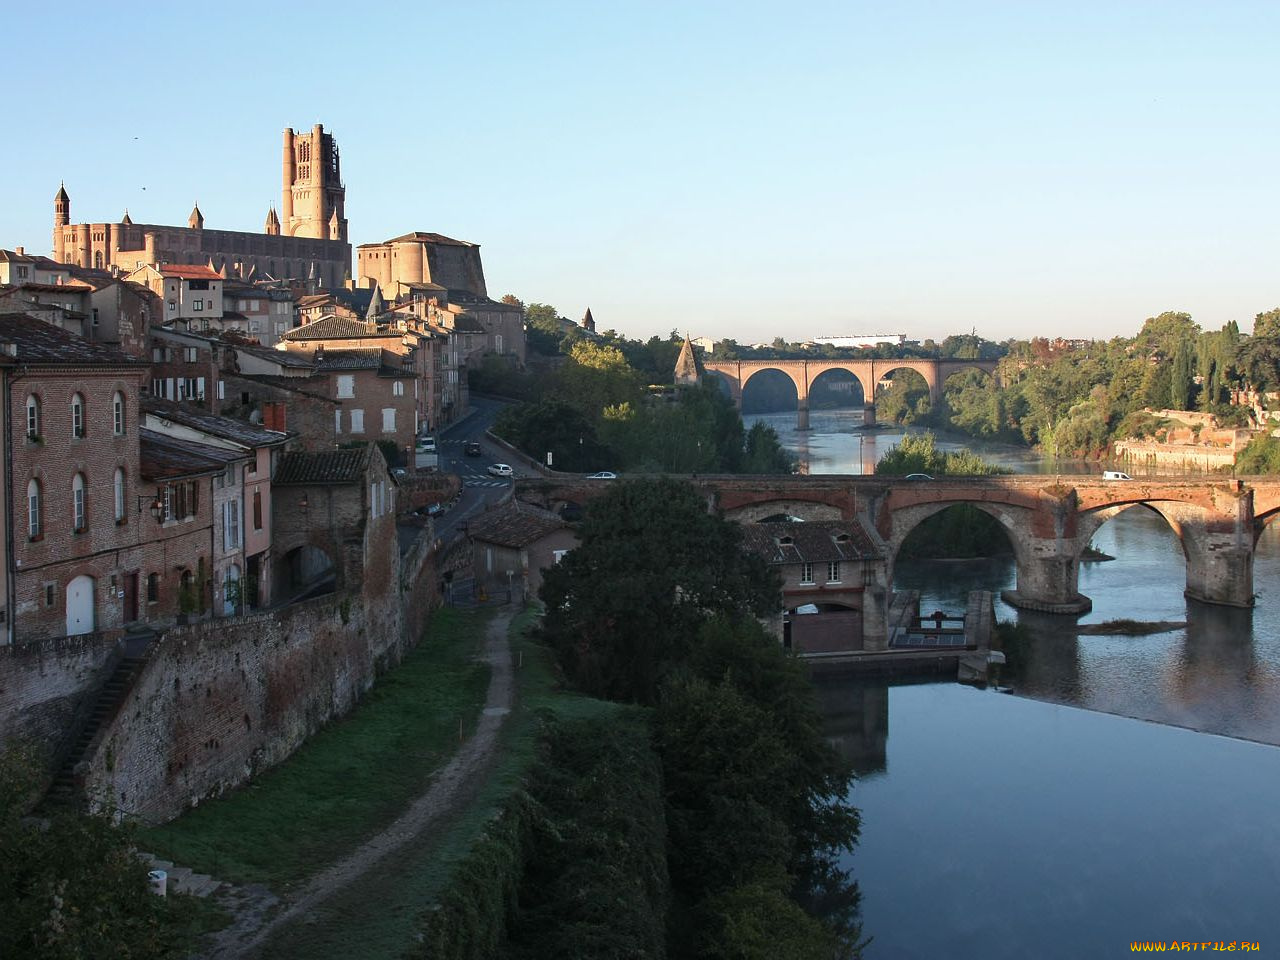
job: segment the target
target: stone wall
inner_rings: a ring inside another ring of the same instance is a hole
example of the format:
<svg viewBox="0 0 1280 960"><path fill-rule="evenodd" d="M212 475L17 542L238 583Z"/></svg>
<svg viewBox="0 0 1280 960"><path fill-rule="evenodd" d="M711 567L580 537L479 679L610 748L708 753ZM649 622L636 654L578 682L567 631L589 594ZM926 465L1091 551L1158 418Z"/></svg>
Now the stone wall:
<svg viewBox="0 0 1280 960"><path fill-rule="evenodd" d="M399 660L404 650L399 612L394 605L366 605L333 596L227 622L199 624L172 629L154 645L149 661L113 723L105 729L84 773L87 794L114 805L121 813L154 822L170 819L186 808L237 785L286 758L324 724L348 711L372 682L379 667Z"/></svg>
<svg viewBox="0 0 1280 960"><path fill-rule="evenodd" d="M47 758L52 758L64 744L84 695L105 680L105 671L116 645L114 638L99 633L55 638L33 643L0 646L0 750L9 739L33 741L45 750Z"/></svg>
<svg viewBox="0 0 1280 960"><path fill-rule="evenodd" d="M286 758L311 735L352 708L381 672L398 662L421 637L429 611L439 603L437 557L426 534L402 558L392 549L393 563L379 577L366 579L364 594L338 594L232 619L216 620L172 628L152 644L147 661L115 718L105 725L89 747L79 771L89 796L113 805L124 815L158 823L242 783ZM93 705L96 693L111 666L116 645L112 637L94 634L0 648L0 739L25 738L47 745L50 760L65 746L77 716Z"/></svg>

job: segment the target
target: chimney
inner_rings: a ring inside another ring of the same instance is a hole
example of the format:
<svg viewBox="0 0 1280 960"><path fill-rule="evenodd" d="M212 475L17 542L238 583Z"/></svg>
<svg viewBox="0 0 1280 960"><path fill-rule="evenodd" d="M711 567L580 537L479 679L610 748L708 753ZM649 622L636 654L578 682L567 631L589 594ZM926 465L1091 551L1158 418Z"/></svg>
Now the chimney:
<svg viewBox="0 0 1280 960"><path fill-rule="evenodd" d="M20 256L25 255L25 251L23 246L17 246L15 249L16 254Z"/></svg>

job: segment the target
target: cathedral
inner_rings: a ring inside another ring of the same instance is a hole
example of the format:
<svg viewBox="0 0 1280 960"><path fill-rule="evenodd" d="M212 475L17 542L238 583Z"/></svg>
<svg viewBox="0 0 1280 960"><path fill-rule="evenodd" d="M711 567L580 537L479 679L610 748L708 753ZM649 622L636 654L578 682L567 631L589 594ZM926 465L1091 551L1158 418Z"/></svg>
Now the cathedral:
<svg viewBox="0 0 1280 960"><path fill-rule="evenodd" d="M87 268L130 272L145 265L178 264L208 266L225 276L249 281L309 279L328 289L350 284L352 253L344 211L345 191L341 178L339 152L335 139L318 124L308 132L284 131L281 209L267 212L263 233L207 229L198 205L193 208L186 227L133 223L127 211L118 223L71 223L69 196L63 184L54 200L53 260Z"/></svg>

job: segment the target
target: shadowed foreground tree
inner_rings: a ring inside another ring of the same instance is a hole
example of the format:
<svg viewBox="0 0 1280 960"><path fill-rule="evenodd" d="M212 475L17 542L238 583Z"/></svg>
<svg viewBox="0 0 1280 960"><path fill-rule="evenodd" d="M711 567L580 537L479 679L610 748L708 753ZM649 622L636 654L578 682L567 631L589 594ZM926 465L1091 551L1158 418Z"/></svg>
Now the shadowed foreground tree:
<svg viewBox="0 0 1280 960"><path fill-rule="evenodd" d="M708 512L702 495L690 484L665 479L618 483L588 506L578 545L545 575L541 596L547 607L543 631L571 681L586 693L651 705L666 800L667 843L672 895L667 956L816 960L859 956L858 890L838 860L858 838L858 813L847 801L852 772L825 740L812 692L802 669L754 619L780 608L779 583L759 558L742 553L738 526Z"/></svg>
<svg viewBox="0 0 1280 960"><path fill-rule="evenodd" d="M589 505L579 535L581 544L545 573L540 595L547 606L543 629L570 680L582 691L610 699L651 704L656 702L659 684L704 619L713 615L766 615L780 609L779 583L760 558L740 551L741 534L736 525L710 513L694 486L665 479L619 482Z"/></svg>
<svg viewBox="0 0 1280 960"><path fill-rule="evenodd" d="M39 780L33 752L10 744L0 756L0 957L30 960L77 960L100 957L115 960L150 960L180 955L179 939L168 915L170 904L149 892L146 868L133 852L131 834L113 825L107 817L82 815L63 809L43 819L25 815Z"/></svg>

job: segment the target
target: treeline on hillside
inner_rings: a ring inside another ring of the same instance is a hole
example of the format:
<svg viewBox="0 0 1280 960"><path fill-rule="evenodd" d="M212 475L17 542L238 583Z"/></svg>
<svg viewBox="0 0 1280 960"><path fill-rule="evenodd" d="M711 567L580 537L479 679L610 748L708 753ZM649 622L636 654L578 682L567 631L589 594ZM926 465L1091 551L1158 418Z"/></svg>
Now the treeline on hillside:
<svg viewBox="0 0 1280 960"><path fill-rule="evenodd" d="M596 339L584 337L576 326L556 338L546 330L535 303L527 309L529 329L540 331L529 343L566 350L547 365L530 364L530 371L516 371L495 360L480 367L471 381L472 388L521 400L501 412L493 431L535 460L545 462L549 452L554 468L576 473L609 470L685 473L789 473L794 465L770 426L758 424L747 430L729 398L713 385L655 394L648 389L650 384L670 384L681 342L673 332L671 340L642 344L614 336Z"/></svg>
<svg viewBox="0 0 1280 960"><path fill-rule="evenodd" d="M1247 425L1248 411L1230 402L1232 390L1251 389L1264 392L1280 390L1280 308L1257 315L1252 336L1243 336L1233 321L1217 331L1203 331L1187 313L1167 312L1147 320L1136 337L1084 342L1038 339L1007 341L996 385L984 374L972 371L954 376L946 383L942 403L932 406L923 379L909 370L895 373L892 387L877 395L877 415L882 419L957 431L976 437L1037 445L1047 456L1067 457L1100 454L1115 438L1157 436L1171 424L1143 410L1203 411L1214 414L1223 425Z"/></svg>
<svg viewBox="0 0 1280 960"><path fill-rule="evenodd" d="M665 919L668 955L675 957L794 958L831 959L841 947L855 957L859 940L857 887L838 866L838 855L854 846L859 815L846 801L853 773L824 739L812 691L801 669L755 620L780 608L780 586L761 558L742 552L738 527L711 513L691 485L663 479L620 483L588 506L577 547L547 573L540 596L547 607L542 631L570 685L591 696L649 707L664 792L670 908Z"/></svg>

